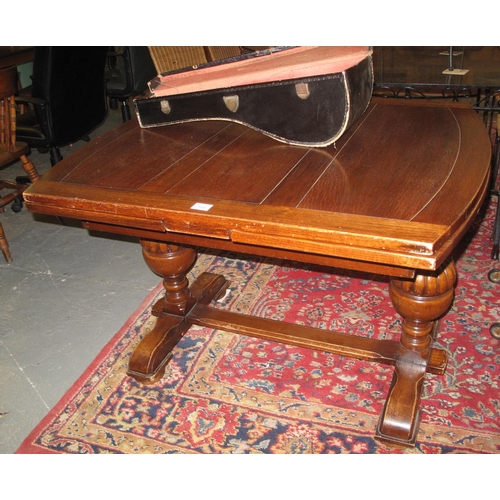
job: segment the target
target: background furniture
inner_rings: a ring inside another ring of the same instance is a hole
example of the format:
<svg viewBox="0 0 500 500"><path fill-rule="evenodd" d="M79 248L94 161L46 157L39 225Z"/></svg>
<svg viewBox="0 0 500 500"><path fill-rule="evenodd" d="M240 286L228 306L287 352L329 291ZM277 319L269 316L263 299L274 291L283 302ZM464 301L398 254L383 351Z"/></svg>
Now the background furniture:
<svg viewBox="0 0 500 500"><path fill-rule="evenodd" d="M37 149L50 151L52 166L62 159L59 147L84 139L88 141L88 134L104 120L107 112L105 80L104 76L107 47L57 47L35 47L33 67L33 82L30 95L21 95L15 100L19 103L30 104L31 109L17 117L17 133L18 139Z"/></svg>
<svg viewBox="0 0 500 500"><path fill-rule="evenodd" d="M130 120L131 116L128 101L129 98L141 95L148 89L148 82L156 76L157 72L150 54L148 48L144 46L127 46L118 48L117 50L108 52L107 61L107 70L106 81L107 95L110 100L110 107L114 108L116 101L120 101L123 122Z"/></svg>
<svg viewBox="0 0 500 500"><path fill-rule="evenodd" d="M500 162L500 136L499 132L500 124L500 114L497 113L496 121L495 136L492 159L492 167L491 194L497 197L497 209L493 232L493 240L492 259L499 260L500 234L500 186L497 185L498 173L498 169Z"/></svg>
<svg viewBox="0 0 500 500"><path fill-rule="evenodd" d="M483 98L487 93L500 88L500 47L453 47L453 67L457 69L468 70L464 75L442 73L449 68L449 47L436 47L432 46L420 47L404 46L406 47L373 47L374 75L375 82L374 91L377 95L396 97L449 97L455 100L465 97L474 97Z"/></svg>
<svg viewBox="0 0 500 500"><path fill-rule="evenodd" d="M13 46L9 47L3 46L0 49L0 68L4 68L10 66L16 66L18 74L19 88L20 90L23 86L27 86L31 84L30 76L32 73L32 63L34 55L34 47L27 47Z"/></svg>
<svg viewBox="0 0 500 500"><path fill-rule="evenodd" d="M0 167L6 166L18 160L22 161L24 169L28 176L29 182L35 182L39 177L38 173L32 162L27 157L30 151L29 146L25 143L16 141L16 109L14 95L17 90L17 71L15 66L0 69ZM27 186L25 183L15 182L4 180L0 180L0 190L8 190L9 194L0 197L0 211L3 211L3 207L11 202L15 202L15 212L20 208L20 197ZM0 248L7 262L11 262L12 260L7 241L2 227L0 223Z"/></svg>
<svg viewBox="0 0 500 500"><path fill-rule="evenodd" d="M488 279L493 283L498 284L500 283L500 269L494 268L489 271L488 275ZM490 326L490 334L495 338L500 340L500 322L493 322ZM498 219L498 212L497 210L497 221Z"/></svg>
<svg viewBox="0 0 500 500"><path fill-rule="evenodd" d="M163 46L149 46L149 50L158 74L218 60L224 59L242 54L243 48L236 46Z"/></svg>
<svg viewBox="0 0 500 500"><path fill-rule="evenodd" d="M492 177L493 193L497 198L497 208L493 231L493 244L492 259L499 259L500 230L500 187L495 184L498 174L498 168L500 161L500 136L499 132L500 124L500 115L497 113L497 123L495 137L495 142L492 159ZM496 284L500 283L500 269L496 268L492 268L488 274L488 279L492 282ZM500 339L500 322L493 322L490 327L490 333L495 338Z"/></svg>
<svg viewBox="0 0 500 500"><path fill-rule="evenodd" d="M23 47L19 46L2 46L0 49L0 68L7 67L13 65L15 66L24 64L33 60L34 54L34 47L28 46Z"/></svg>

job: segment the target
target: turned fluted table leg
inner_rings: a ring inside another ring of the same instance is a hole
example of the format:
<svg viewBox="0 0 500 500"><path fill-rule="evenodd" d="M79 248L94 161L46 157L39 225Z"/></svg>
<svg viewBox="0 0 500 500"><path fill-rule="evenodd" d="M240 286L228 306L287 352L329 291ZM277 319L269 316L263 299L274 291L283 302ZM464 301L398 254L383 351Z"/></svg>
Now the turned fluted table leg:
<svg viewBox="0 0 500 500"><path fill-rule="evenodd" d="M152 314L157 317L154 329L142 339L131 356L129 363L128 375L145 384L153 384L163 376L173 349L191 325L187 317L190 310L198 303L208 303L220 294L227 286L227 282L223 277L203 272L190 287L186 274L196 259L196 253L193 249L163 242L143 240L141 242L145 261L151 270L162 277L166 295L155 303L152 309Z"/></svg>
<svg viewBox="0 0 500 500"><path fill-rule="evenodd" d="M166 243L146 240L141 240L145 262L151 270L162 277L166 295L153 306L153 314L158 317L154 329L143 338L133 353L129 362L128 374L144 384L152 384L163 376L166 364L170 358L172 350L190 326L185 320L185 315L194 304L195 300L190 293L186 274L196 259L196 252L192 249Z"/></svg>
<svg viewBox="0 0 500 500"><path fill-rule="evenodd" d="M163 278L163 285L165 289L165 296L155 306L155 310L159 308L161 311L182 316L194 305L195 301L190 292L186 273L196 260L196 252L194 249L166 243L146 240L141 240L141 244L143 248L143 256L146 263L151 270Z"/></svg>
<svg viewBox="0 0 500 500"><path fill-rule="evenodd" d="M444 371L446 364L446 356L443 350L431 350L431 343L436 333L438 320L449 308L453 300L456 271L454 261L450 260L435 272L419 272L413 280L399 279L392 279L390 285L390 294L394 307L403 318L401 342L401 354L396 361L394 374L388 397L379 421L376 437L380 440L395 445L414 446L419 424L421 394L425 375L431 365L441 365ZM442 358L441 360L430 360L431 355Z"/></svg>

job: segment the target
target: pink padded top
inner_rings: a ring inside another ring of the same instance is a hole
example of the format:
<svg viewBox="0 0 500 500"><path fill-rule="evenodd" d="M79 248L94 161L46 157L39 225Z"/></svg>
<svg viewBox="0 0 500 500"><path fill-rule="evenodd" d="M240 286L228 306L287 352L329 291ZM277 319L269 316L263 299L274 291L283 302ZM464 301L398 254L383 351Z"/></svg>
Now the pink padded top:
<svg viewBox="0 0 500 500"><path fill-rule="evenodd" d="M357 64L371 53L370 47L309 46L303 46L269 53L262 56L246 58L225 64L203 66L189 71L161 74L149 83L153 96L166 96L173 95L268 82L272 82L330 74L341 72Z"/></svg>

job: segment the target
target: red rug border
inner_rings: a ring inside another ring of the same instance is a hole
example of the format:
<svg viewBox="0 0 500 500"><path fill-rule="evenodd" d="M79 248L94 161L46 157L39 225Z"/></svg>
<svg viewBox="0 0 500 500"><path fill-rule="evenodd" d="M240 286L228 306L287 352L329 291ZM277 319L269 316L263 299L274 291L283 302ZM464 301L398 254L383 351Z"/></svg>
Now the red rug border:
<svg viewBox="0 0 500 500"><path fill-rule="evenodd" d="M49 450L36 446L33 442L43 429L56 418L68 403L82 387L95 370L104 360L122 337L152 303L163 287L161 281L147 296L130 316L122 326L112 337L101 350L91 363L64 394L56 404L34 428L23 441L14 454L55 454L59 456L60 452Z"/></svg>

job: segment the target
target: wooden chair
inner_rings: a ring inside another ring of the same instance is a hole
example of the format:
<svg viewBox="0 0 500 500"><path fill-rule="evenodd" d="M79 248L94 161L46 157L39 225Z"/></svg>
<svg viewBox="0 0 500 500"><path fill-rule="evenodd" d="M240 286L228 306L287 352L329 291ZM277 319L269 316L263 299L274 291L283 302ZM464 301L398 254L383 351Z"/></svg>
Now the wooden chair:
<svg viewBox="0 0 500 500"><path fill-rule="evenodd" d="M39 177L37 170L27 156L30 152L30 148L26 143L16 142L16 107L14 95L17 90L17 69L14 65L9 67L0 69L0 167L4 167L20 159L24 169L28 177L30 182L35 182ZM11 191L6 195L0 197L0 211L3 212L3 207L12 202L16 202L14 210L17 211L21 208L20 198L27 185L24 183L13 182L5 180L0 180L0 190L6 190ZM12 259L3 229L0 222L0 248L7 262L12 262Z"/></svg>

